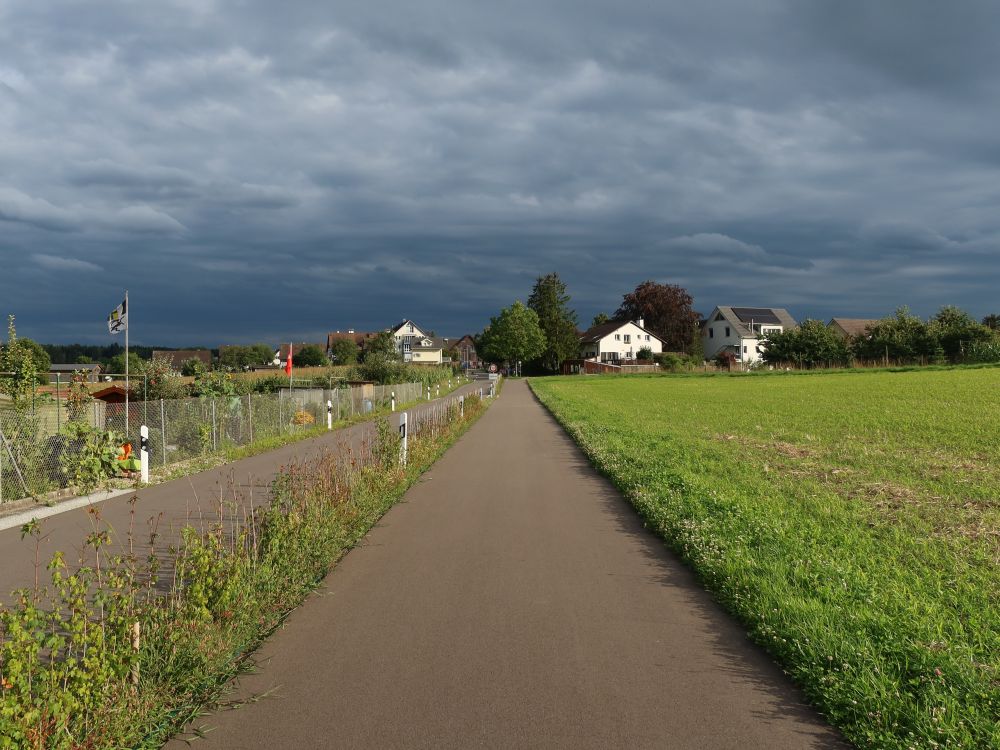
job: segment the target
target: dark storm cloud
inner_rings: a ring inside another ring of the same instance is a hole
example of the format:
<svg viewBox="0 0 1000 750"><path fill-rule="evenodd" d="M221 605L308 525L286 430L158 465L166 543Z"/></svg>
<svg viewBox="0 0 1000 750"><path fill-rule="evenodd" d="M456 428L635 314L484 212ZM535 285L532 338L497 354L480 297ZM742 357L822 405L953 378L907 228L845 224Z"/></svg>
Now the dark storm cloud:
<svg viewBox="0 0 1000 750"><path fill-rule="evenodd" d="M498 307L526 296L535 276L556 269L567 281L583 320L616 307L622 294L647 277L686 285L704 313L717 304L784 304L798 316L881 315L904 303L925 314L946 303L960 303L978 316L996 310L1000 185L1000 7L991 2L936 3L929 0L718 3L574 2L281 3L181 0L159 4L13 1L0 9L0 308L17 313L24 333L49 341L103 340L103 317L128 286L138 340L174 344L320 337L328 329L381 327L405 316L450 335L479 328Z"/></svg>

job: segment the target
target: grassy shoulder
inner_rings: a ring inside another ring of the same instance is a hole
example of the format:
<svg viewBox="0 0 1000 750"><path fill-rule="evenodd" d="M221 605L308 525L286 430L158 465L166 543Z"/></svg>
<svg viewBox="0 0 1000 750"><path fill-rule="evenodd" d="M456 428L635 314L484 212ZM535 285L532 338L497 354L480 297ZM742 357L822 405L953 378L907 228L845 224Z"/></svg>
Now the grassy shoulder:
<svg viewBox="0 0 1000 750"><path fill-rule="evenodd" d="M217 517L184 529L180 540L150 541L153 552L141 559L133 551L133 531L120 553L110 553L111 532L95 521L95 532L86 538L81 562L70 566L65 556L58 553L48 566L50 585L18 592L12 605L0 611L0 747L74 748L79 747L156 747L223 695L228 681L251 664L253 651L315 587L334 565L483 412L489 402L467 397L463 415L455 403L437 411L409 436L408 465L399 466L399 436L383 419L376 438L356 455L330 455L310 465L288 467L274 483L271 505L264 510L247 499L219 504ZM23 530L35 537L45 532L37 523Z"/></svg>
<svg viewBox="0 0 1000 750"><path fill-rule="evenodd" d="M771 378L555 378L531 381L531 386L599 468L618 485L646 520L697 572L716 597L745 623L752 637L769 650L833 724L860 748L1000 747L1000 505L995 498L1000 474L1000 444L993 419L1000 408L1000 374L993 368L952 370L808 375Z"/></svg>

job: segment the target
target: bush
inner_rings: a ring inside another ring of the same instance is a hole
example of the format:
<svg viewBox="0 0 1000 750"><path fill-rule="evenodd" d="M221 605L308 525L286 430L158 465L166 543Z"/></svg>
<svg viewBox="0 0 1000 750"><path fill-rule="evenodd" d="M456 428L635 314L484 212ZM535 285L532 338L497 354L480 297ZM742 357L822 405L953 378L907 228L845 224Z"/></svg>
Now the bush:
<svg viewBox="0 0 1000 750"><path fill-rule="evenodd" d="M668 353L657 354L654 358L657 363L664 370L675 372L686 368L689 361L687 357L675 353L667 352Z"/></svg>
<svg viewBox="0 0 1000 750"><path fill-rule="evenodd" d="M653 353L651 348L647 346L642 346L638 351L636 356L637 360L642 361L653 361Z"/></svg>
<svg viewBox="0 0 1000 750"><path fill-rule="evenodd" d="M60 470L69 484L75 486L82 492L88 492L98 487L101 483L117 474L118 466L117 458L121 447L125 442L125 436L113 430L100 430L83 421L71 420L62 427L61 434L64 440L60 457Z"/></svg>
<svg viewBox="0 0 1000 750"><path fill-rule="evenodd" d="M976 341L968 345L964 357L964 361L970 363L1000 363L1000 341L996 340L989 341Z"/></svg>
<svg viewBox="0 0 1000 750"><path fill-rule="evenodd" d="M306 345L298 351L293 351L293 365L300 367L311 367L322 366L329 363L325 354L318 346L312 345Z"/></svg>
<svg viewBox="0 0 1000 750"><path fill-rule="evenodd" d="M723 349L722 351L718 352L715 358L716 364L721 368L732 369L737 361L736 355L732 352Z"/></svg>
<svg viewBox="0 0 1000 750"><path fill-rule="evenodd" d="M181 368L181 375L188 377L197 376L202 373L207 369L202 361L197 358L190 358L182 363Z"/></svg>

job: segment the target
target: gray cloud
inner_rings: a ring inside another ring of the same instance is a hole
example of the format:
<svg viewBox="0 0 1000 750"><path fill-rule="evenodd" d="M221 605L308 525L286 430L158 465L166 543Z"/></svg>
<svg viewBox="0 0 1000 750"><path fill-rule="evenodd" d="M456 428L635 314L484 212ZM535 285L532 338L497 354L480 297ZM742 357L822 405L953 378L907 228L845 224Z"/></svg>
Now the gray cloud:
<svg viewBox="0 0 1000 750"><path fill-rule="evenodd" d="M49 341L103 340L103 317L126 285L134 304L136 340L175 344L317 336L327 329L381 327L404 315L446 334L478 329L500 305L527 296L535 276L556 269L568 282L582 319L617 306L622 294L646 278L683 283L705 311L717 304L782 304L800 316L881 315L904 303L925 314L953 302L979 315L992 312L1000 269L1000 137L990 125L1000 119L1000 6L984 1L721 2L710 5L555 0L487 6L438 0L426 3L192 2L81 4L16 0L0 5L0 277L0 297L29 334ZM98 268L67 288L65 272L92 270Z"/></svg>
<svg viewBox="0 0 1000 750"><path fill-rule="evenodd" d="M41 253L36 253L31 255L31 260L44 268L55 271L84 272L92 271L97 272L104 270L99 266L91 262L75 258L69 258Z"/></svg>

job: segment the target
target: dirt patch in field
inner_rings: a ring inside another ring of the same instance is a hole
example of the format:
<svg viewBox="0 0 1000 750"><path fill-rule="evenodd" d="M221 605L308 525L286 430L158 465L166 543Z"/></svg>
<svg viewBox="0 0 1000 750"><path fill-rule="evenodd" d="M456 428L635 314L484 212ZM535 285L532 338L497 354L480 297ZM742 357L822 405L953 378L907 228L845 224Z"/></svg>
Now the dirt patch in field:
<svg viewBox="0 0 1000 750"><path fill-rule="evenodd" d="M795 444L783 441L763 441L733 434L719 434L712 437L717 440L729 442L733 441L760 451L777 454L792 458L806 458L816 456L816 451Z"/></svg>

